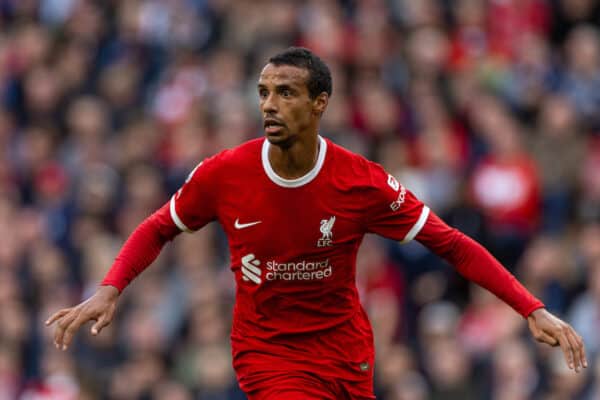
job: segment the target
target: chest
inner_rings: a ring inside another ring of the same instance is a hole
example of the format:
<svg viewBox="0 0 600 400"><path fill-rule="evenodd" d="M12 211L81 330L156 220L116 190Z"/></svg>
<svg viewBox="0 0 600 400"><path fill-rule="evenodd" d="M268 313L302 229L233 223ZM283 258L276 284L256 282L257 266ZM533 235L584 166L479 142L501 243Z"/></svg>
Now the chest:
<svg viewBox="0 0 600 400"><path fill-rule="evenodd" d="M313 254L318 255L353 244L362 237L361 215L358 207L349 207L344 204L353 204L347 193L339 193L335 188L314 187L297 189L246 187L240 184L234 196L230 196L221 204L220 221L228 237L232 250L254 251L268 255L285 255L291 258L301 255Z"/></svg>

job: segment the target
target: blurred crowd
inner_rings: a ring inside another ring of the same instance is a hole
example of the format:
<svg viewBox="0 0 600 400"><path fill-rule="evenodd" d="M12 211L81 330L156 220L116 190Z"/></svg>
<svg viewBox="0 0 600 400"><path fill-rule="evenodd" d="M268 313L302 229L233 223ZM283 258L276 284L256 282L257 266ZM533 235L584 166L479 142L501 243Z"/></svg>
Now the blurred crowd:
<svg viewBox="0 0 600 400"><path fill-rule="evenodd" d="M0 0L0 399L227 400L243 399L232 372L228 337L235 284L229 270L226 238L215 223L193 235L181 235L165 248L158 260L123 293L115 322L92 340L87 325L66 353L52 347L52 331L42 323L55 310L78 303L92 294L127 236L151 212L166 202L202 158L262 134L256 89L258 73L270 55L291 45L308 46L328 62L334 77L333 95L320 134L379 162L451 224L480 241L550 309L575 326L585 339L590 367L580 375L567 370L560 350L534 344L521 317L489 293L470 284L416 242L403 246L368 235L358 257L358 283L363 303L373 323L377 345L376 392L379 400L470 399L509 400L590 400L600 398L600 55L600 2L591 0Z"/></svg>

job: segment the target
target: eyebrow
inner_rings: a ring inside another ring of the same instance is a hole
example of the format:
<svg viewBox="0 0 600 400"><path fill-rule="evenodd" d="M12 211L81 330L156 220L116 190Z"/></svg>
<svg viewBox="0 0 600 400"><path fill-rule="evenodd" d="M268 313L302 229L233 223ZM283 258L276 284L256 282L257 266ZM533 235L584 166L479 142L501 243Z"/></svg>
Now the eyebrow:
<svg viewBox="0 0 600 400"><path fill-rule="evenodd" d="M296 90L292 85L288 84L277 84L279 85L275 85L275 89L278 90L282 90L286 89L291 90ZM267 85L260 83L258 83L257 86L258 90L259 89L267 88Z"/></svg>

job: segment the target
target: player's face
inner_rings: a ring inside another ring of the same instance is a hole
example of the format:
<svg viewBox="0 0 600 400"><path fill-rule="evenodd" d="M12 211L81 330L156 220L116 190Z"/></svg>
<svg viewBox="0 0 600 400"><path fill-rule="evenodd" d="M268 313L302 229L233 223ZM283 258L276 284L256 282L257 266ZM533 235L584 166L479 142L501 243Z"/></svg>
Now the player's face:
<svg viewBox="0 0 600 400"><path fill-rule="evenodd" d="M260 102L260 108L266 136L271 143L282 146L289 146L302 135L316 134L320 116L324 110L327 103L327 95L323 93L315 99L311 99L307 86L309 72L305 69L287 65L276 66L272 64L267 64L262 71L258 83L258 90Z"/></svg>

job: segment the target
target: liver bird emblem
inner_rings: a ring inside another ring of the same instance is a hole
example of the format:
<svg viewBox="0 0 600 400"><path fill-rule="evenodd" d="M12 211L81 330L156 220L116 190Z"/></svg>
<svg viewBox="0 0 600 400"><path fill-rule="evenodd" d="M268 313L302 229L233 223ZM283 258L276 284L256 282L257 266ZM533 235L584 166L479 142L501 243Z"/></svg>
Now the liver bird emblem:
<svg viewBox="0 0 600 400"><path fill-rule="evenodd" d="M320 230L322 234L323 234L322 239L331 239L333 226L337 217L333 216L328 220L326 219L321 220L320 225Z"/></svg>

